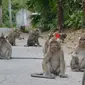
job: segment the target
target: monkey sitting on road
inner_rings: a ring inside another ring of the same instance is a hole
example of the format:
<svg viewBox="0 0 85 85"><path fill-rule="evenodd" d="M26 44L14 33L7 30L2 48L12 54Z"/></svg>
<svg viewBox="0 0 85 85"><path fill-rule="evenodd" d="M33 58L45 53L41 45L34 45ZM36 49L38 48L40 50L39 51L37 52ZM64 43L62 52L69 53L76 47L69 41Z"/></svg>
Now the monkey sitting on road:
<svg viewBox="0 0 85 85"><path fill-rule="evenodd" d="M72 59L70 63L71 67L72 70L75 71L80 71L79 60L80 59L76 56L72 56Z"/></svg>
<svg viewBox="0 0 85 85"><path fill-rule="evenodd" d="M74 53L73 51L72 56L74 56L74 58L72 58L71 63L71 67L72 71L84 71L85 69L85 35L83 35L83 36L79 38L79 41L77 47L76 46ZM76 60L75 61L75 59L76 59ZM76 67L76 65L77 65L77 66Z"/></svg>
<svg viewBox="0 0 85 85"><path fill-rule="evenodd" d="M27 45L25 46L41 46L38 39L40 38L38 37L42 37L40 35L40 31L41 30L37 29L36 30L30 33L27 41Z"/></svg>
<svg viewBox="0 0 85 85"><path fill-rule="evenodd" d="M66 78L68 76L66 75L65 74L65 65L64 54L60 44L53 36L49 41L48 46L48 48L47 52L44 56L43 62L42 63L43 73L39 74L38 73L32 74L30 75L33 77L47 78L51 78L51 79L56 77L58 75L63 78Z"/></svg>
<svg viewBox="0 0 85 85"><path fill-rule="evenodd" d="M21 37L21 32L19 30L15 30L13 31L6 37L11 45L14 46L16 46L15 41L16 43L16 39L19 39L20 40L25 38Z"/></svg>
<svg viewBox="0 0 85 85"><path fill-rule="evenodd" d="M12 47L8 40L4 37L3 32L2 35L0 37L0 59L10 59L12 55Z"/></svg>

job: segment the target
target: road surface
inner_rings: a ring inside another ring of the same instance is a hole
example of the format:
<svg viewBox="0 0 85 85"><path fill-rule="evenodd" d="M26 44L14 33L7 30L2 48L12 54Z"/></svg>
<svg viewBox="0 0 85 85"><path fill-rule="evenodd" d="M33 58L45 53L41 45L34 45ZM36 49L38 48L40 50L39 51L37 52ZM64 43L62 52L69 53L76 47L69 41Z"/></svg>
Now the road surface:
<svg viewBox="0 0 85 85"><path fill-rule="evenodd" d="M43 47L33 47L27 48L29 47L24 47L25 43L26 45L26 39L27 41L28 34L23 34L25 38L25 40L17 40L16 44L18 45L11 48L13 48L12 57L16 58L15 59L7 60L0 60L0 85L81 85L82 80L83 72L72 72L69 66L70 66L71 55L70 57L69 53L69 49L67 47L63 46L65 58L66 64L66 73L69 77L68 78L64 78L56 77L56 79L50 79L38 78L34 78L30 76L31 73L42 72L42 66L43 50L42 52L43 48ZM42 46L44 45L45 40L41 39L40 42ZM5 29L4 30L0 30L0 33L3 32L6 34L8 33ZM32 59L34 58L42 58L40 59ZM22 58L27 58L25 59L20 59ZM19 59L16 59L17 58Z"/></svg>

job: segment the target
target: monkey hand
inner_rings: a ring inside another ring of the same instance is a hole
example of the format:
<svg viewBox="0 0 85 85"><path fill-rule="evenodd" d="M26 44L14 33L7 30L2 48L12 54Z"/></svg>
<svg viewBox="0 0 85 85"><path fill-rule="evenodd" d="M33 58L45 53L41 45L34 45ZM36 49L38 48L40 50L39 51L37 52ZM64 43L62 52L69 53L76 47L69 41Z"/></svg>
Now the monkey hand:
<svg viewBox="0 0 85 85"><path fill-rule="evenodd" d="M68 75L60 73L59 76L62 78L68 78Z"/></svg>

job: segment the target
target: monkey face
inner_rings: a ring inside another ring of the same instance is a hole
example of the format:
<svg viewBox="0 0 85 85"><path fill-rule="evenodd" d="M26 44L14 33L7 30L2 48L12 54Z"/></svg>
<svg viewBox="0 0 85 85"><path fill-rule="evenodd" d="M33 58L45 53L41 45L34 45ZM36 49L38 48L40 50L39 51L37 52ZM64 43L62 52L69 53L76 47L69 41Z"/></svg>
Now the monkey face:
<svg viewBox="0 0 85 85"><path fill-rule="evenodd" d="M4 44L6 41L7 40L3 37L0 37L0 45Z"/></svg>
<svg viewBox="0 0 85 85"><path fill-rule="evenodd" d="M50 43L50 50L51 52L55 52L59 50L60 48L60 46L58 42L56 41L54 41Z"/></svg>
<svg viewBox="0 0 85 85"><path fill-rule="evenodd" d="M79 44L81 45L85 45L85 37L81 37L79 40Z"/></svg>
<svg viewBox="0 0 85 85"><path fill-rule="evenodd" d="M74 60L75 64L79 64L79 58L78 57L74 57L73 55L72 60L73 62Z"/></svg>
<svg viewBox="0 0 85 85"><path fill-rule="evenodd" d="M41 32L39 29L36 29L34 32L35 36L40 36Z"/></svg>
<svg viewBox="0 0 85 85"><path fill-rule="evenodd" d="M21 35L21 32L17 31L15 31L15 37L21 40L23 38L19 35Z"/></svg>

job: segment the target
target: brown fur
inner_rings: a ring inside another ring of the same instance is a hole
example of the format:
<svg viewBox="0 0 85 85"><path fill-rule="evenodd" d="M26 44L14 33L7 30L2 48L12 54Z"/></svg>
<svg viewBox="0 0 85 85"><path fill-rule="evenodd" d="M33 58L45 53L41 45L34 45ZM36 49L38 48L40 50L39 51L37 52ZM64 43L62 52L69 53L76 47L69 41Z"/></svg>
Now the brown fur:
<svg viewBox="0 0 85 85"><path fill-rule="evenodd" d="M80 70L78 71L83 71L85 68L85 35L81 37L80 38L77 46L72 54L72 56L76 57L80 60L78 61L79 63L79 67L77 67L75 68ZM74 68L76 64L70 66L72 67L70 68ZM73 61L72 59L71 61ZM75 69L71 69L73 70ZM75 63L76 63L76 62L75 61ZM72 64L73 64L73 63L72 62Z"/></svg>
<svg viewBox="0 0 85 85"><path fill-rule="evenodd" d="M64 42L64 41L67 36L67 34L65 33L58 33L60 34L60 38L58 39L60 39L63 44ZM54 36L56 32L54 32L53 34Z"/></svg>
<svg viewBox="0 0 85 85"><path fill-rule="evenodd" d="M54 37L50 39L48 44L48 48L47 52L44 57L42 64L43 72L45 76L50 75L50 76L59 75L61 77L66 77L65 74L65 67L64 54L60 44Z"/></svg>
<svg viewBox="0 0 85 85"><path fill-rule="evenodd" d="M63 44L64 42L64 41L67 36L68 35L64 33L60 33L60 38L62 41Z"/></svg>
<svg viewBox="0 0 85 85"><path fill-rule="evenodd" d="M20 36L21 34L22 33L18 30L13 30L15 31L10 32L10 34L6 37L11 45L14 46L16 46L16 39L20 39L18 40L25 39Z"/></svg>
<svg viewBox="0 0 85 85"><path fill-rule="evenodd" d="M71 68L71 70L75 72L75 71L79 71L80 69L79 63L79 59L80 58L76 57L73 56L70 64Z"/></svg>
<svg viewBox="0 0 85 85"><path fill-rule="evenodd" d="M53 37L53 33L50 33L48 36L48 38L45 42L43 51L45 56L46 52L47 54L48 44L49 40Z"/></svg>
<svg viewBox="0 0 85 85"><path fill-rule="evenodd" d="M40 30L38 29L30 33L27 41L27 46L41 46L38 39L39 39L40 36L41 38L40 34Z"/></svg>
<svg viewBox="0 0 85 85"><path fill-rule="evenodd" d="M8 41L4 36L3 33L0 37L0 59L10 59L12 54L12 47L10 43Z"/></svg>

